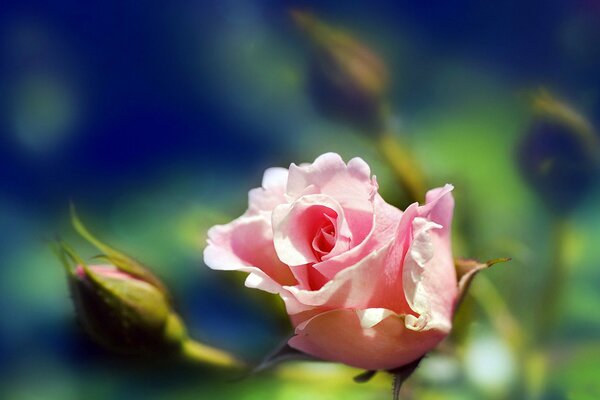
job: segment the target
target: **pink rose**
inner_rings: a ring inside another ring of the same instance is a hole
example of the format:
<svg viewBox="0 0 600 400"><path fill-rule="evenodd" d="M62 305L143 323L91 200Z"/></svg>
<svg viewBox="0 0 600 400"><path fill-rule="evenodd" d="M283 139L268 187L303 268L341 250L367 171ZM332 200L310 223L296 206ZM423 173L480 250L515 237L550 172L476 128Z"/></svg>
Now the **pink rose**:
<svg viewBox="0 0 600 400"><path fill-rule="evenodd" d="M208 245L204 252L204 261L211 269L244 271L249 273L245 285L281 295L295 330L295 335L289 341L290 346L316 357L371 370L397 368L418 359L435 346L449 333L458 291L457 279L450 244L450 228L454 205L451 185L428 191L425 205L412 204L404 212L386 203L378 193L378 185L367 164L361 158L354 158L346 164L337 153L328 153L319 157L311 164L291 165L289 169L271 168L265 171L261 188L252 189L249 193L249 208L242 216L227 224L212 227L208 233Z"/></svg>

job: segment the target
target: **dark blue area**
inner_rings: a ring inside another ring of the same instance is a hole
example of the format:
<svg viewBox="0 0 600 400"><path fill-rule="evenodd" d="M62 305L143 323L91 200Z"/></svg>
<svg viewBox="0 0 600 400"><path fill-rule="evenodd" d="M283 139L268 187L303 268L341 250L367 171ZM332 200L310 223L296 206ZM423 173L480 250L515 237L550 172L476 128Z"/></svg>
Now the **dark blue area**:
<svg viewBox="0 0 600 400"><path fill-rule="evenodd" d="M191 60L177 56L179 52L193 49L187 41L197 40L184 35L171 17L174 10L193 9L197 16L196 34L205 42L219 42L209 28L223 17L220 2L152 2L141 5L137 2L15 1L2 3L0 23L5 29L14 21L29 18L55 30L58 36L66 39L82 66L79 77L90 100L84 126L59 153L48 159L33 159L18 149L6 131L0 137L0 179L2 190L34 207L40 206L39 199L58 204L64 201L65 192L72 196L84 191L91 196L100 196L99 202L110 200L109 186L117 188L128 182L147 179L169 164L184 163L189 166L240 164L252 165L278 147L276 143L265 143L265 136L251 134L252 126L243 126L222 109L212 105L210 92L199 94L198 88L190 82ZM279 25L285 17L285 11L291 7L314 9L325 15L334 14L368 18L390 27L409 28L415 35L414 42L440 54L461 54L517 77L531 77L571 88L598 82L597 73L590 69L582 76L580 68L563 57L557 35L566 14L577 14L584 3L560 1L532 1L482 2L466 1L400 2L387 1L362 3L329 1L265 2L259 9ZM30 67L31 60L6 60L2 67L5 87L16 71ZM53 66L61 61L41 58L41 64ZM172 46L175 38L184 41L177 47Z"/></svg>
<svg viewBox="0 0 600 400"><path fill-rule="evenodd" d="M291 327L275 310L275 303L257 301L256 297L257 293L249 292L242 296L232 296L227 294L234 290L244 290L242 282L224 278L211 280L210 285L202 284L200 280L192 282L184 288L185 298L182 299L181 312L187 322L194 337L200 337L214 345L228 348L236 353L255 361L260 359L273 349L274 345L280 342L292 332Z"/></svg>
<svg viewBox="0 0 600 400"><path fill-rule="evenodd" d="M79 2L17 2L13 4L4 3L0 24L9 28L11 21L29 18L55 30L58 36L67 38L82 67L79 73L89 102L84 125L59 153L45 158L36 158L22 151L6 131L0 137L0 179L2 190L35 208L41 207L40 198L48 202L65 203L65 196L77 196L84 192L89 196L100 196L98 204L110 199L110 186L117 191L122 185L137 181L144 182L171 164L184 164L190 168L234 164L251 165L273 149L271 144L247 131L253 127L244 126L211 103L210 92L200 96L196 87L190 83L189 68L170 45L175 28L162 7L146 4L142 7L137 3L91 4ZM24 68L53 69L60 61L41 55L40 60L23 59L7 60L3 66L5 87Z"/></svg>

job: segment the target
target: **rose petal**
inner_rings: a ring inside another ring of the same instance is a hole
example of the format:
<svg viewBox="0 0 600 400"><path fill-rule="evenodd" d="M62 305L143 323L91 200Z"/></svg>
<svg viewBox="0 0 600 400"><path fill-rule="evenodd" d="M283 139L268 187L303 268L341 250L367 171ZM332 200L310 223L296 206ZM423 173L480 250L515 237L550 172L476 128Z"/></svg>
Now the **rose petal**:
<svg viewBox="0 0 600 400"><path fill-rule="evenodd" d="M330 257L324 258L321 262L314 265L314 268L326 277L331 280L336 274L350 265L354 265L373 251L386 245L395 236L398 225L403 213L395 207L386 203L379 194L375 194L373 205L371 230L362 242L345 252L334 257Z"/></svg>
<svg viewBox="0 0 600 400"><path fill-rule="evenodd" d="M296 335L289 340L288 344L292 347L319 358L340 362L356 367L372 370L396 368L416 360L436 345L445 337L445 333L434 329L417 332L406 328L403 316L396 314L391 311L379 310L334 310L319 314L296 327Z"/></svg>
<svg viewBox="0 0 600 400"><path fill-rule="evenodd" d="M434 257L434 248L430 230L435 229L440 229L441 226L422 217L417 217L413 220L412 227L412 241L404 260L403 279L403 286L407 301L413 311L419 315L426 315L429 317L431 309L428 294L425 289L422 282L426 267Z"/></svg>
<svg viewBox="0 0 600 400"><path fill-rule="evenodd" d="M282 188L286 189L288 177L288 169L279 167L273 167L265 170L262 181L262 188L269 190L278 190Z"/></svg>
<svg viewBox="0 0 600 400"><path fill-rule="evenodd" d="M407 300L413 310L419 315L424 315L428 320L428 324L436 326L440 330L450 331L454 304L458 295L456 271L455 271L450 242L451 224L454 205L454 200L451 193L453 186L447 185L442 188L435 189L428 192L427 197L427 203L418 210L420 217L416 218L413 233L414 238L404 264L404 284Z"/></svg>
<svg viewBox="0 0 600 400"><path fill-rule="evenodd" d="M292 164L289 169L289 175L287 185L287 194L294 197L300 196L306 187L313 185L319 188L321 193L329 195L335 198L344 206L355 203L360 205L360 199L368 199L372 196L374 187L369 166L361 158L354 158L346 164L337 153L327 153L318 157L313 163L299 166Z"/></svg>
<svg viewBox="0 0 600 400"><path fill-rule="evenodd" d="M425 266L415 301L417 303L425 303L417 297L426 298L429 304L430 320L429 324L434 325L443 330L449 331L451 327L454 305L458 295L457 280L451 251L446 251L444 247L446 241L436 233L432 232L431 237L433 246L435 250L433 257Z"/></svg>
<svg viewBox="0 0 600 400"><path fill-rule="evenodd" d="M272 215L272 223L274 235L274 246L278 256L281 261L291 266L303 265L319 261L312 246L313 240L318 233L320 228L331 221L330 216L336 220L336 243L332 252L342 252L348 249L352 236L351 232L346 222L343 209L335 200L328 196L320 194L303 196L291 204L281 204L274 209Z"/></svg>
<svg viewBox="0 0 600 400"><path fill-rule="evenodd" d="M262 183L262 187L249 190L248 198L249 206L246 215L255 215L261 212L270 212L278 205L287 202L285 194L288 176L288 170L284 168L269 168L264 173Z"/></svg>
<svg viewBox="0 0 600 400"><path fill-rule="evenodd" d="M264 286L269 286L269 291L275 291L271 284L284 285L293 285L297 283L288 266L279 261L273 245L272 232L269 221L263 216L243 216L226 225L218 225L211 228L208 233L208 245L204 252L204 261L211 269L226 270L240 270L254 273L264 278Z"/></svg>
<svg viewBox="0 0 600 400"><path fill-rule="evenodd" d="M372 308L364 310L358 310L357 315L359 319L361 327L365 329L371 328L379 323L386 318L396 314L392 311L384 308Z"/></svg>
<svg viewBox="0 0 600 400"><path fill-rule="evenodd" d="M420 207L419 208L419 215L442 226L438 234L448 241L447 245L450 245L451 225L454 207L454 199L451 192L455 188L451 185L446 183L445 187L433 189L427 192L426 197L426 204Z"/></svg>

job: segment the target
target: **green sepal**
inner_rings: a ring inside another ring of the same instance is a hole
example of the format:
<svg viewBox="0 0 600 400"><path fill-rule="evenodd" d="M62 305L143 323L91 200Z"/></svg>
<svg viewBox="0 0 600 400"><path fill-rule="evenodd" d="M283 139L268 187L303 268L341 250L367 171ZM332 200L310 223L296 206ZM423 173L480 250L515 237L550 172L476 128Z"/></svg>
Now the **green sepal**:
<svg viewBox="0 0 600 400"><path fill-rule="evenodd" d="M79 218L72 203L70 207L71 217L71 221L74 228L79 234L82 237L105 254L97 257L105 259L121 271L132 275L154 286L160 290L170 303L170 296L168 290L159 279L138 261L104 243L94 236L85 226Z"/></svg>
<svg viewBox="0 0 600 400"><path fill-rule="evenodd" d="M60 239L51 244L52 249L57 256L59 260L63 266L68 276L71 277L75 276L75 271L74 266L79 265L85 268L87 265L83 259L78 255L72 247L62 240Z"/></svg>
<svg viewBox="0 0 600 400"><path fill-rule="evenodd" d="M467 291L473 279L481 270L486 269L496 264L510 261L512 258L505 257L503 258L498 258L482 262L472 259L468 259L456 258L454 261L457 275L459 296L458 297L458 303L460 303Z"/></svg>
<svg viewBox="0 0 600 400"><path fill-rule="evenodd" d="M365 383L369 381L377 374L378 370L366 370L361 373L357 375L353 378L354 382L359 383Z"/></svg>
<svg viewBox="0 0 600 400"><path fill-rule="evenodd" d="M50 243L51 249L58 259L60 263L63 267L68 277L72 277L74 275L74 271L71 264L68 259L65 249L64 249L62 241L58 241Z"/></svg>

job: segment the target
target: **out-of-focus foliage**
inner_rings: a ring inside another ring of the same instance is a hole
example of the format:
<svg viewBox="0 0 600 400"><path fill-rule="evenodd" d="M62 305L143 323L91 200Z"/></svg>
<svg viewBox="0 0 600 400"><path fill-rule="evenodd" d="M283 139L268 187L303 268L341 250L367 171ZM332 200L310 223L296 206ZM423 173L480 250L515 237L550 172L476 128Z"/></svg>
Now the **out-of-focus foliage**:
<svg viewBox="0 0 600 400"><path fill-rule="evenodd" d="M536 126L531 114L530 93L542 86L597 127L600 114L600 8L593 0L424 3L372 2L283 2L227 0L210 2L185 0L159 4L9 1L0 6L0 86L2 90L0 134L0 279L0 397L11 399L43 398L54 399L104 398L379 399L389 396L389 378L383 374L360 386L351 380L359 371L325 363L290 363L275 371L233 382L230 376L180 364L143 363L112 357L87 340L75 323L64 275L46 243L58 233L75 246L81 244L68 227L68 202L73 200L105 240L147 262L172 291L175 305L193 337L256 361L290 331L272 298L244 288L240 277L214 273L202 265L201 252L208 228L243 213L248 189L258 186L265 167L313 160L317 154L335 150L347 159L360 155L371 165L385 198L402 198L395 177L370 138L357 127L328 119L314 108L307 94L309 55L304 38L290 18L289 9L308 10L357 37L386 63L389 76L390 127L404 138L433 187L450 181L456 188L455 254L483 260L510 255L512 262L482 272L483 282L475 281L458 318L469 324L427 359L407 382L403 394L417 399L513 399L527 385L532 398L597 398L599 394L600 280L600 191L597 177L587 178L568 217L558 216L543 198L570 200L562 187L535 188L523 175L519 160L532 161L521 145ZM557 257L561 259L560 293L550 335L539 345L537 323L549 276ZM527 361L498 328L501 309L509 310L523 337L519 338L530 354ZM477 293L492 293L492 313L473 299Z"/></svg>
<svg viewBox="0 0 600 400"><path fill-rule="evenodd" d="M567 213L576 208L600 176L600 140L589 121L565 104L554 98L543 90L532 99L533 121L521 144L518 152L521 169L530 184L538 193L541 202L558 214Z"/></svg>

